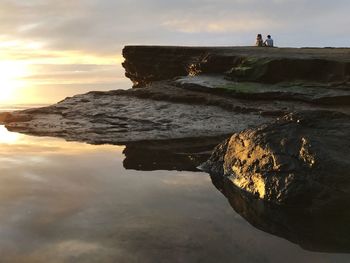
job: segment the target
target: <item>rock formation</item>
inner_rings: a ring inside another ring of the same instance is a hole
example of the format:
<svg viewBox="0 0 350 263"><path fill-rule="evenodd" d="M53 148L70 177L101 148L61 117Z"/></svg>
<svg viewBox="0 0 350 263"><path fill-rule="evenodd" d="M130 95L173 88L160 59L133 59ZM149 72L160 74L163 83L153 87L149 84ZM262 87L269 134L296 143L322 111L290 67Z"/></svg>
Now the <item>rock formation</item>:
<svg viewBox="0 0 350 263"><path fill-rule="evenodd" d="M248 47L172 47L146 46L128 46L123 49L123 54L126 60L123 64L126 70L126 76L132 80L136 86L142 86L155 81L170 79L178 76L182 76L204 74L224 74L229 79L268 83L273 83L293 81L335 83L340 84L349 82L350 70L350 49L313 49L309 48L299 49L288 48L278 49L264 48L260 49Z"/></svg>
<svg viewBox="0 0 350 263"><path fill-rule="evenodd" d="M193 97L193 104L191 100L190 93L186 93L184 98L188 99L187 103L176 102L174 97L164 98L152 98L166 93L144 93L133 90L125 91L119 90L107 92L93 92L68 98L63 101L48 107L26 110L10 114L8 113L3 114L6 126L11 131L15 131L42 136L55 136L71 140L87 142L93 144L126 144L130 142L135 142L148 140L163 140L198 137L218 136L236 131L261 123L267 119L256 112L249 113L238 112L234 114L227 109L214 105L204 105L205 101L198 101L202 96Z"/></svg>
<svg viewBox="0 0 350 263"><path fill-rule="evenodd" d="M350 140L350 116L342 113L323 111L309 111L286 115L272 123L237 133L216 148L212 156L202 167L215 177L229 180L239 188L261 199L279 204L310 206L314 209L342 200L350 200Z"/></svg>
<svg viewBox="0 0 350 263"><path fill-rule="evenodd" d="M326 110L349 114L350 110L349 68L350 62L350 49L273 49L249 47L170 47L148 46L126 46L123 51L126 76L132 80L135 88L127 90L117 90L106 92L92 92L68 98L52 106L1 114L0 121L10 130L38 136L58 136L66 139L98 144L105 143L131 145L126 151L135 157L135 145L145 146L184 140L188 138L218 138L266 123L270 123L276 118L294 112L313 110ZM171 157L187 150L185 145L183 151L179 150L162 155ZM133 162L125 161L126 167L135 167ZM193 168L198 162L194 162L189 166ZM178 163L172 167L180 167Z"/></svg>

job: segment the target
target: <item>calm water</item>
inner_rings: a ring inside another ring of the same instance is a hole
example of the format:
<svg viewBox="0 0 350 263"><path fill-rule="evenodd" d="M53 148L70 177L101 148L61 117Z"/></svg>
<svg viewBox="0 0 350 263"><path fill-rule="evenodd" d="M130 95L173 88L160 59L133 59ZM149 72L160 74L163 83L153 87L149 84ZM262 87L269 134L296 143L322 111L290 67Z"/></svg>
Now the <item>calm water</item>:
<svg viewBox="0 0 350 263"><path fill-rule="evenodd" d="M350 254L333 254L310 252L286 240L256 229L234 211L227 200L213 185L209 175L198 172L156 171L150 172L127 170L123 167L123 147L113 146L94 146L81 143L67 142L60 139L32 137L7 132L4 127L0 125L0 262L180 262L350 262Z"/></svg>
<svg viewBox="0 0 350 263"><path fill-rule="evenodd" d="M50 104L14 104L8 105L4 104L0 104L0 113L3 112L10 112L20 110L25 110L25 109L41 107L47 106Z"/></svg>

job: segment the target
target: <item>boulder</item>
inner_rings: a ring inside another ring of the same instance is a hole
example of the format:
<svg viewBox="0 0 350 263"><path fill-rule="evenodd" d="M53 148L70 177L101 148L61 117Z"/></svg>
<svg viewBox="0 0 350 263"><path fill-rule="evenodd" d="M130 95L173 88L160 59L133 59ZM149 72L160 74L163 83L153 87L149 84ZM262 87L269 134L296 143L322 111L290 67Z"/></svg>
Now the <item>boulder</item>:
<svg viewBox="0 0 350 263"><path fill-rule="evenodd" d="M216 178L229 179L234 185L256 197L270 202L280 204L309 206L315 208L344 199L349 198L350 188L350 116L342 113L325 111L305 111L307 112L292 113L281 118L272 123L233 134L230 138L215 148L211 158L200 167Z"/></svg>

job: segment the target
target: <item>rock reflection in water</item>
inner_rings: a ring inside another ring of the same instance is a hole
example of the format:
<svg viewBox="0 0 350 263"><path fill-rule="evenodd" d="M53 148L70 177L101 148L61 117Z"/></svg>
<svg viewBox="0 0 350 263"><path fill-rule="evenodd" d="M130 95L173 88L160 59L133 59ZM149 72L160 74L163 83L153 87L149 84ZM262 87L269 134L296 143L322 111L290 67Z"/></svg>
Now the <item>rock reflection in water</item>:
<svg viewBox="0 0 350 263"><path fill-rule="evenodd" d="M228 179L224 181L216 177L211 176L212 181L216 188L225 195L234 210L252 225L257 228L268 233L284 238L299 245L303 248L310 251L337 253L350 252L350 227L348 223L350 220L350 212L345 208L349 206L349 202L341 202L337 206L325 207L311 211L306 206L296 207L284 207L270 204L243 192L232 184ZM145 171L160 170L198 171L197 166L208 158L210 152L221 138L214 138L186 139L156 141L146 141L127 144L123 152L126 157L123 163L124 168L128 169Z"/></svg>
<svg viewBox="0 0 350 263"><path fill-rule="evenodd" d="M191 138L167 140L147 141L135 142L126 144L124 151L125 159L123 162L124 168L143 171L166 170L189 171L199 171L197 167L209 158L213 148L225 138L225 136L216 136L218 137Z"/></svg>
<svg viewBox="0 0 350 263"><path fill-rule="evenodd" d="M331 207L323 207L322 209L310 211L307 207L303 207L301 203L299 207L284 207L268 203L256 198L250 194L243 192L238 188L229 180L222 180L212 176L212 181L216 188L225 195L233 209L255 227L261 230L286 239L301 246L302 248L311 251L334 253L350 253L350 212L348 208L350 204L350 201L343 201Z"/></svg>
<svg viewBox="0 0 350 263"><path fill-rule="evenodd" d="M216 188L225 195L234 210L238 213L253 226L263 231L286 239L301 246L303 248L311 251L326 252L350 252L350 227L348 223L350 220L350 212L344 208L349 207L349 202L341 202L337 206L325 207L316 211L311 211L306 207L283 207L270 204L243 192L232 184L228 179L224 181L212 176L212 181ZM193 171L198 171L198 166L210 156L210 152L218 142L222 141L223 137L212 137L214 138L186 139L169 140L159 141L146 141L127 144L123 152L126 157L123 162L124 168L143 171L164 170Z"/></svg>

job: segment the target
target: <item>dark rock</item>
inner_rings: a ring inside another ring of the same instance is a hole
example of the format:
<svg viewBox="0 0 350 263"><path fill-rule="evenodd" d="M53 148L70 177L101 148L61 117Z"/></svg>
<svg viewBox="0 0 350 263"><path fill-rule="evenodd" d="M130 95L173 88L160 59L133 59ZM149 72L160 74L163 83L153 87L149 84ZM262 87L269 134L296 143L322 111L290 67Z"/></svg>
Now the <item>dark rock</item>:
<svg viewBox="0 0 350 263"><path fill-rule="evenodd" d="M331 60L316 58L292 58L288 57L280 58L256 58L246 58L242 60L240 64L236 65L229 73L231 77L238 80L251 81L263 83L273 83L293 81L316 82L326 83L333 82L345 82L349 80L350 74L350 62L347 61Z"/></svg>
<svg viewBox="0 0 350 263"><path fill-rule="evenodd" d="M199 168L204 171L210 172L211 176L216 177L221 177L225 174L224 173L225 155L222 153L226 153L230 139L229 141L229 138L223 142L217 145L214 149L210 157L210 159L205 162L200 164Z"/></svg>
<svg viewBox="0 0 350 263"><path fill-rule="evenodd" d="M311 205L315 208L347 197L350 192L350 116L341 113L322 111L310 111L287 115L273 123L262 126L258 128L250 129L234 134L227 143L226 141L216 148L212 156L202 167L217 178L227 178L236 186L261 199L280 204L291 204Z"/></svg>
<svg viewBox="0 0 350 263"><path fill-rule="evenodd" d="M134 89L129 91L93 92L68 98L52 106L21 111L10 114L5 120L7 130L40 136L52 136L64 138L68 140L81 141L93 144L126 144L133 142L177 139L199 137L214 137L228 134L270 120L270 117L261 117L258 110L245 112L244 110L233 114L231 109L220 106L220 103L232 106L233 102L228 102L220 98L214 98L206 100L206 96L192 92L180 92L176 88L167 93L165 88L154 89L147 88L143 89Z"/></svg>
<svg viewBox="0 0 350 263"><path fill-rule="evenodd" d="M221 73L234 80L267 83L274 83L294 81L328 83L333 82L341 82L345 83L350 81L350 49L299 49L291 48L277 49L246 47L180 47L144 46L126 46L123 50L123 55L126 59L123 65L126 70L126 76L132 80L136 86L142 86L155 81L169 79L179 76L194 75L201 73Z"/></svg>
<svg viewBox="0 0 350 263"><path fill-rule="evenodd" d="M22 122L26 122L32 120L32 117L30 115L26 114L14 114L6 112L2 113L0 113L0 123L5 123Z"/></svg>
<svg viewBox="0 0 350 263"><path fill-rule="evenodd" d="M190 91L202 92L249 101L289 101L298 103L302 102L312 104L309 107L328 105L338 106L343 105L350 106L350 87L342 85L321 84L284 82L276 84L268 84L252 82L236 82L228 80L224 75L202 75L194 76L179 77L174 81L176 85Z"/></svg>
<svg viewBox="0 0 350 263"><path fill-rule="evenodd" d="M123 65L126 71L126 76L131 79L136 87L152 86L155 81L178 79L174 83L187 89L217 94L224 96L247 100L301 101L314 104L331 105L350 105L350 53L349 49L271 49L248 47L175 47L147 46L126 46L123 50L125 61Z"/></svg>
<svg viewBox="0 0 350 263"><path fill-rule="evenodd" d="M126 59L122 64L126 71L125 75L134 83L134 86L143 86L154 81L170 79L177 76L183 76L188 75L191 70L191 66L199 61L201 57L205 54L206 50L205 48L168 47L136 46L128 46L123 49L123 55Z"/></svg>
<svg viewBox="0 0 350 263"><path fill-rule="evenodd" d="M11 115L10 113L6 112L2 113L0 113L0 123L6 123L9 118Z"/></svg>

